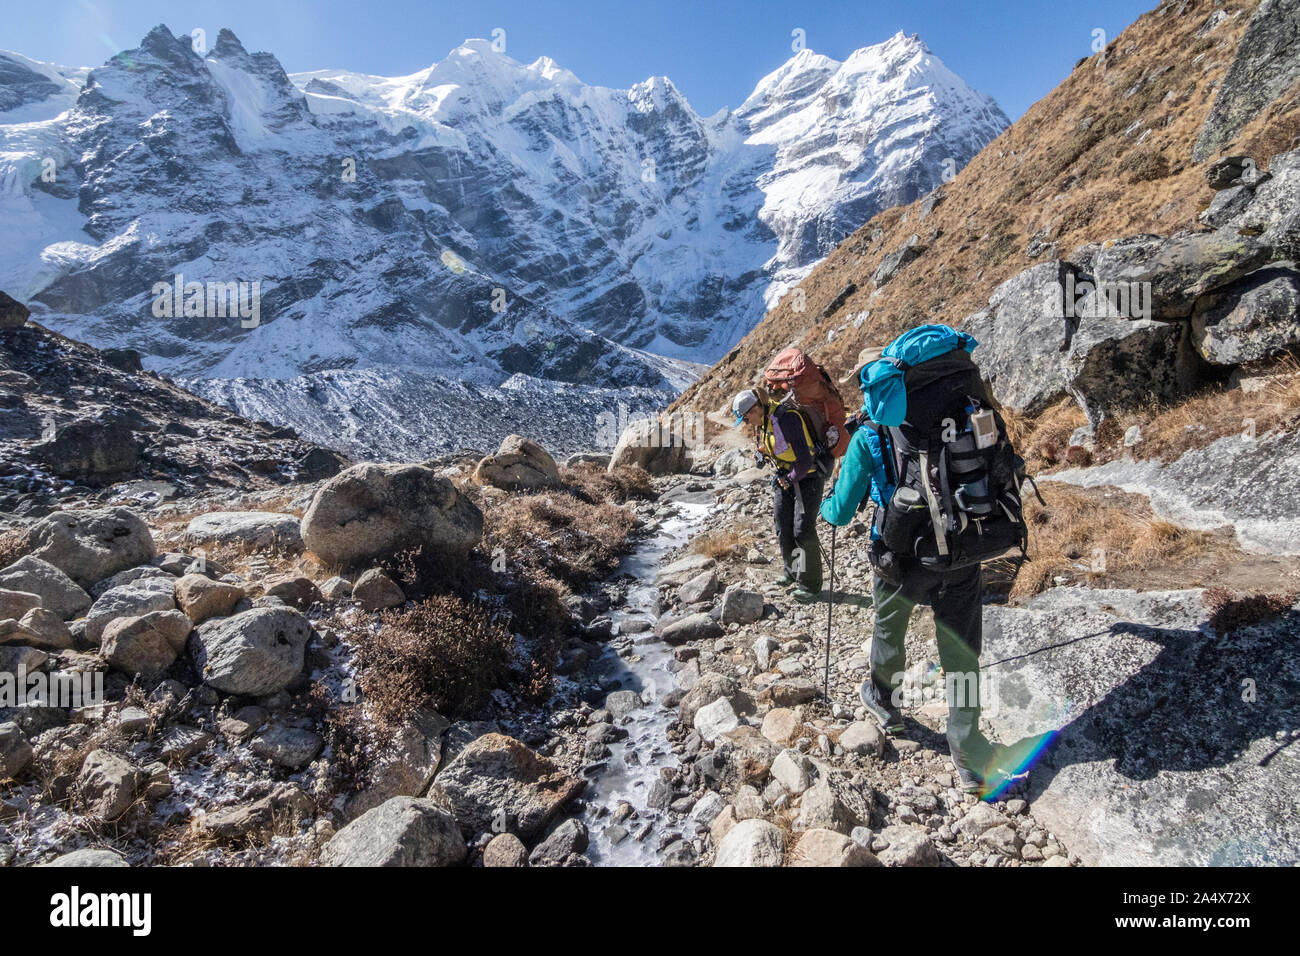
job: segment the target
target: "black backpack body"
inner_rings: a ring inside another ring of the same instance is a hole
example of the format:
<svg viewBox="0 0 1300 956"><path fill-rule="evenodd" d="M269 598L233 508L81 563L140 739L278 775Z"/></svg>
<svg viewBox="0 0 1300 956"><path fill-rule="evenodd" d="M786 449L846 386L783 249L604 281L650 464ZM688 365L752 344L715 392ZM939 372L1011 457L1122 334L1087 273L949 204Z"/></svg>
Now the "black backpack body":
<svg viewBox="0 0 1300 956"><path fill-rule="evenodd" d="M936 571L954 570L1009 556L1026 556L1029 536L1023 515L1022 486L1028 480L1023 461L1011 445L1004 422L989 397L976 364L966 350L958 349L903 369L907 403L906 416L900 425L887 428L896 485L887 505L877 510L876 527L885 546L892 552L914 558L923 567Z"/></svg>

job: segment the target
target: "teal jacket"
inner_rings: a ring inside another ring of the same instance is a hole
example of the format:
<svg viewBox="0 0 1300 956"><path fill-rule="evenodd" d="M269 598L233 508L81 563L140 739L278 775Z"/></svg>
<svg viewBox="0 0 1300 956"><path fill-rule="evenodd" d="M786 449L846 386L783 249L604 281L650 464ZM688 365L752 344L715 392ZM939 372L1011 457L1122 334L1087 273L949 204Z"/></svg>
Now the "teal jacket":
<svg viewBox="0 0 1300 956"><path fill-rule="evenodd" d="M823 501L820 510L823 519L834 526L846 526L853 518L860 504L868 494L877 505L882 505L893 495L893 487L888 478L885 456L888 452L875 429L865 424L856 430L848 446L831 492ZM877 536L873 527L872 537Z"/></svg>

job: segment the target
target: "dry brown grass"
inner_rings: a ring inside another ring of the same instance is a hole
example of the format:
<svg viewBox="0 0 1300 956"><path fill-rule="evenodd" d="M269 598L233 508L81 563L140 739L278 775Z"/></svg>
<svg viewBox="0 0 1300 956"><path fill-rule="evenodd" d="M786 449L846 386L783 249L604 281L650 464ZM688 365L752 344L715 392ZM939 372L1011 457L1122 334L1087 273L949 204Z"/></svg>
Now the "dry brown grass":
<svg viewBox="0 0 1300 956"><path fill-rule="evenodd" d="M621 504L633 499L649 500L655 497L651 475L639 466L621 467L610 473L604 467L591 463L584 463L571 467L561 467L561 477L571 493L580 499L589 503Z"/></svg>
<svg viewBox="0 0 1300 956"><path fill-rule="evenodd" d="M721 529L697 536L691 540L689 550L693 553L704 555L713 559L722 561L743 559L755 542L755 537L751 533L730 529Z"/></svg>
<svg viewBox="0 0 1300 956"><path fill-rule="evenodd" d="M1024 511L1030 530L1030 560L1019 565L1010 593L1013 598L1029 597L1051 587L1057 575L1104 585L1109 576L1161 566L1164 571L1203 558L1209 550L1223 547L1211 533L1187 529L1153 517L1148 509L1127 497L1112 503L1095 491L1053 484L1044 488L1045 508L1031 496Z"/></svg>
<svg viewBox="0 0 1300 956"><path fill-rule="evenodd" d="M482 552L506 571L532 570L539 572L571 589L578 589L603 578L613 570L628 546L628 538L638 520L628 509L607 503L593 504L566 493L550 493L511 497L486 508Z"/></svg>
<svg viewBox="0 0 1300 956"><path fill-rule="evenodd" d="M4 568L23 557L28 551L28 536L25 530L15 528L0 534L0 568Z"/></svg>

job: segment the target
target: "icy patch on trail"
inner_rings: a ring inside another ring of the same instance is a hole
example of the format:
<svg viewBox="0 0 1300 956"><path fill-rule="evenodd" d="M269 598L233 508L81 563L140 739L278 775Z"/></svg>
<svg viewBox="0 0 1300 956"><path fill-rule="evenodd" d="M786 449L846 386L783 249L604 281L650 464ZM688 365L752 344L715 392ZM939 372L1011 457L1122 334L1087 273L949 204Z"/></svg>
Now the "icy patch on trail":
<svg viewBox="0 0 1300 956"><path fill-rule="evenodd" d="M1235 435L1222 438L1203 448L1192 450L1168 465L1158 460L1122 460L1085 468L1074 468L1043 476L1041 480L1061 482L1085 488L1110 486L1147 496L1157 516L1200 531L1231 524L1240 547L1248 553L1282 555L1300 554L1300 433L1271 433L1258 438Z"/></svg>

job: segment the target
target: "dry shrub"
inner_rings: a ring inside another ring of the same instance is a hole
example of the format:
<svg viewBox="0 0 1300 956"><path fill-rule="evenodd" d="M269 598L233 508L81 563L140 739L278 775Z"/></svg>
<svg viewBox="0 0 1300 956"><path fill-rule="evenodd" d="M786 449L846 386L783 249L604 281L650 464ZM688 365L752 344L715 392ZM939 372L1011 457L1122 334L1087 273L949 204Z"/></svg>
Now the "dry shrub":
<svg viewBox="0 0 1300 956"><path fill-rule="evenodd" d="M754 542L753 535L730 529L724 529L697 536L691 542L690 549L693 553L702 554L715 560L742 559Z"/></svg>
<svg viewBox="0 0 1300 956"><path fill-rule="evenodd" d="M592 504L564 492L511 497L485 511L484 539L480 549L494 561L501 559L509 572L528 570L539 572L575 590L606 577L615 567L638 520L630 510L608 503Z"/></svg>
<svg viewBox="0 0 1300 956"><path fill-rule="evenodd" d="M1010 592L1012 597L1027 597L1049 588L1055 575L1085 573L1090 582L1118 572L1140 571L1157 564L1167 567L1195 560L1215 546L1211 533L1191 530L1151 517L1149 511L1129 504L1112 502L1087 491L1054 484L1044 490L1045 508L1032 496L1026 502L1025 515L1030 531L1030 559L1019 566Z"/></svg>
<svg viewBox="0 0 1300 956"><path fill-rule="evenodd" d="M1171 173L1168 159L1157 149L1138 149L1128 153L1119 164L1120 171L1124 173L1134 182L1146 182L1165 178Z"/></svg>
<svg viewBox="0 0 1300 956"><path fill-rule="evenodd" d="M491 690L502 686L509 676L513 638L509 631L493 622L485 611L452 594L429 598L410 607L383 612L377 632L359 635L357 654L360 676L359 684L370 714L387 726L397 725L420 707L428 706L453 719L476 708Z"/></svg>
<svg viewBox="0 0 1300 956"><path fill-rule="evenodd" d="M1204 592L1203 601L1210 613L1209 624L1217 634L1227 634L1239 629L1279 617L1291 610L1300 599L1300 592L1291 592L1279 594L1264 594L1256 593L1241 595L1219 586L1209 588Z"/></svg>
<svg viewBox="0 0 1300 956"><path fill-rule="evenodd" d="M15 528L0 534L0 568L4 568L18 560L26 554L29 548L28 535L25 529Z"/></svg>
<svg viewBox="0 0 1300 956"><path fill-rule="evenodd" d="M651 475L638 465L620 467L611 473L595 463L584 463L561 469L561 478L574 496L589 503L604 503L621 504L633 499L649 500L655 497Z"/></svg>

